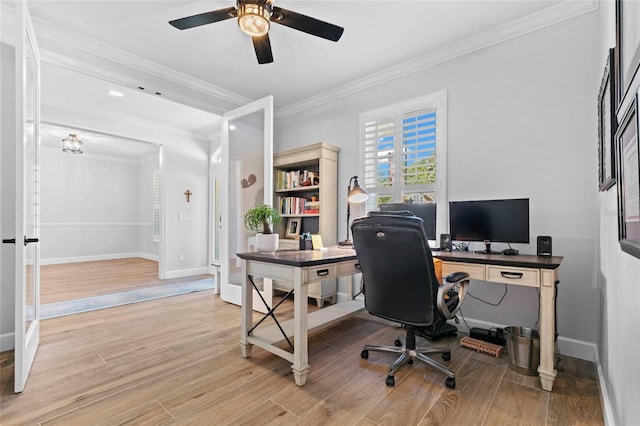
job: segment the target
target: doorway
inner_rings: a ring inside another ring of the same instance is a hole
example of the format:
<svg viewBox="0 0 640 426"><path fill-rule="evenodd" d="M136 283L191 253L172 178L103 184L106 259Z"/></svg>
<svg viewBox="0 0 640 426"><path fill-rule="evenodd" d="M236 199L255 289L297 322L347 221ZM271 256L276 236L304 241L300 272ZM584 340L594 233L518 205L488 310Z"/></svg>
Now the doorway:
<svg viewBox="0 0 640 426"><path fill-rule="evenodd" d="M162 211L161 175L162 151L161 146L147 141L123 137L56 123L43 123L41 129L41 175L41 304L43 305L148 287L171 284L160 280L161 249L158 213ZM78 146L77 152L64 151L63 143L72 134Z"/></svg>

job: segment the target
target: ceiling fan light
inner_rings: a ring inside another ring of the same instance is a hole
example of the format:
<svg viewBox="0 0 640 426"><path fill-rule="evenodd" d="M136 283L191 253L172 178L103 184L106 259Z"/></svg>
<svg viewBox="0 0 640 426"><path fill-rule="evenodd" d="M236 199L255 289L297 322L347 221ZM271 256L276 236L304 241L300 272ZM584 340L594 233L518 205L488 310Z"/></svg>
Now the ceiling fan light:
<svg viewBox="0 0 640 426"><path fill-rule="evenodd" d="M270 20L271 10L268 4L261 4L245 3L238 6L238 24L241 30L246 34L252 37L261 37L268 33L270 25Z"/></svg>
<svg viewBox="0 0 640 426"><path fill-rule="evenodd" d="M62 140L62 151L77 154L82 154L81 145L84 143L78 139L76 134L69 134L69 136Z"/></svg>

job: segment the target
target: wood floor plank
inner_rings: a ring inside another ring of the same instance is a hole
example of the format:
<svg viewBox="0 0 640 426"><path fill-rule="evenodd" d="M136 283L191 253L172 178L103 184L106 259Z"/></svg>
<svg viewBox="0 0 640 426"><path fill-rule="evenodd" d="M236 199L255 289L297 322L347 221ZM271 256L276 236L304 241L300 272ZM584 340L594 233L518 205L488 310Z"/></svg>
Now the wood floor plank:
<svg viewBox="0 0 640 426"><path fill-rule="evenodd" d="M279 425L290 425L298 420L298 417L294 415L280 406L270 401L263 402L263 404L256 408L247 412L232 423L235 425L242 425L253 426L258 424Z"/></svg>
<svg viewBox="0 0 640 426"><path fill-rule="evenodd" d="M205 404L201 404L193 410L176 416L176 424L237 424L239 418L267 402L274 404L270 397L284 387L295 386L287 372L291 369L287 366L280 366L270 374L266 374L255 377L247 383L217 395L216 399ZM247 389L251 389L251 398L247 397ZM252 424L267 424L267 422L259 421Z"/></svg>
<svg viewBox="0 0 640 426"><path fill-rule="evenodd" d="M126 424L129 425L149 425L160 424L174 418L159 404L154 400L146 402L137 402L133 408L112 403L112 401L108 404L92 404L90 410L84 409L69 411L58 417L39 423L43 426L49 426L58 425L62 426L75 425L83 425L102 426Z"/></svg>
<svg viewBox="0 0 640 426"><path fill-rule="evenodd" d="M444 424L467 425L499 423L505 418L516 423L527 407L535 407L546 415L546 422L537 415L528 414L533 425L603 424L597 384L592 363L563 357L564 372L560 371L552 393L539 391L539 380L510 371L506 356L495 358L459 347L459 337L442 340L443 345L452 345L452 360L447 364L458 373L456 390L446 389L443 374L421 365L407 366L398 372L394 389L385 386L385 378L393 357L387 354L371 354L367 361L359 357L364 344L390 344L405 331L393 324L363 312L309 338L309 375L305 387L295 385L289 362L256 347L250 358L243 358L239 348L240 308L224 302L210 290L42 321L41 341L31 375L22 394L13 394L13 351L0 353L0 422L3 426L49 424L134 424L157 425L267 423L330 424L370 426L374 424ZM277 311L280 319L293 317L293 303L288 299ZM497 411L502 400L509 401L507 414ZM548 402L540 401L540 395L548 395ZM310 302L309 312L318 308ZM418 344L428 343L419 337Z"/></svg>
<svg viewBox="0 0 640 426"><path fill-rule="evenodd" d="M162 280L158 279L158 262L137 257L130 258L45 265L40 266L41 298L41 303L46 304L88 297L157 286L167 285L204 278L211 278L211 275L200 275L192 277Z"/></svg>
<svg viewBox="0 0 640 426"><path fill-rule="evenodd" d="M587 380L578 379L563 375L559 375L554 383L554 389L549 395L548 415L547 420L549 424L584 425L603 425L604 421L601 406L598 386L596 382Z"/></svg>
<svg viewBox="0 0 640 426"><path fill-rule="evenodd" d="M469 359L458 371L456 375L456 390L446 389L419 425L441 424L478 425L482 423L503 376L505 367L501 367L485 363L476 359Z"/></svg>
<svg viewBox="0 0 640 426"><path fill-rule="evenodd" d="M394 389L387 397L382 399L379 403L366 413L365 418L375 424L394 425L415 425L419 423L429 411L433 405L444 391L442 380L434 381L425 380L424 376L418 373L417 368L402 381L402 389L397 391ZM376 386L385 386L385 382L380 382Z"/></svg>
<svg viewBox="0 0 640 426"><path fill-rule="evenodd" d="M385 373L380 374L377 370L365 370L353 379L336 387L334 392L304 413L300 417L300 423L306 425L325 425L329 424L342 425L349 425L357 422L391 391L384 384Z"/></svg>
<svg viewBox="0 0 640 426"><path fill-rule="evenodd" d="M510 425L531 425L544 424L546 420L548 401L548 392L517 384L510 381L503 380L500 385L487 414L484 420L484 424L489 425L507 424Z"/></svg>

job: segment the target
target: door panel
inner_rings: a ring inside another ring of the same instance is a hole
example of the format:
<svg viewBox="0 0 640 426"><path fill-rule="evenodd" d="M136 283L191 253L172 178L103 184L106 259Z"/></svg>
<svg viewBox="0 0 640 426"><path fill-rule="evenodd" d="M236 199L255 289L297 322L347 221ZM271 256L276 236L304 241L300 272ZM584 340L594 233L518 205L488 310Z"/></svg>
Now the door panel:
<svg viewBox="0 0 640 426"><path fill-rule="evenodd" d="M40 296L39 242L40 156L40 57L26 2L18 1L16 5L16 133L16 220L15 233L16 237L15 252L15 360L14 391L18 393L23 391L39 342L40 318L39 306Z"/></svg>
<svg viewBox="0 0 640 426"><path fill-rule="evenodd" d="M240 269L240 260L235 254L239 252L248 251L248 234L243 221L244 214L248 208L264 203L271 205L273 200L273 98L269 96L224 114L222 121L222 154L223 180L221 194L221 213L222 219L220 253L221 274L220 285L221 298L228 302L240 305L241 282ZM261 293L270 306L271 301L271 282L265 279ZM254 309L265 312L265 308L256 295ZM229 124L234 124L235 130L229 131ZM243 180L248 184L242 185Z"/></svg>

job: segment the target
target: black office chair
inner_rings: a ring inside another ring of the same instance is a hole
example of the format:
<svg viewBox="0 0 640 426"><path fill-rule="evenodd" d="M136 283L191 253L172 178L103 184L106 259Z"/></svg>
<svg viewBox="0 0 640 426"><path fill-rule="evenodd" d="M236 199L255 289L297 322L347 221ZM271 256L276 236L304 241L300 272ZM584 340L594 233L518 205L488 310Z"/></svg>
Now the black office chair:
<svg viewBox="0 0 640 426"><path fill-rule="evenodd" d="M366 309L374 315L406 326L406 338L397 339L394 346L382 346L366 345L361 353L361 358L368 359L369 351L375 351L401 354L390 368L386 381L387 385L393 387L395 383L394 374L406 363L412 364L414 359L418 359L448 376L445 386L455 389L455 373L426 355L440 354L446 362L451 359L451 349L447 347L436 347L428 348L416 347L416 331L453 318L464 298L469 281L468 274L460 272L450 274L441 286L436 278L431 253L421 219L408 212L370 212L368 216L354 220L351 227L354 244L363 278L363 290Z"/></svg>

